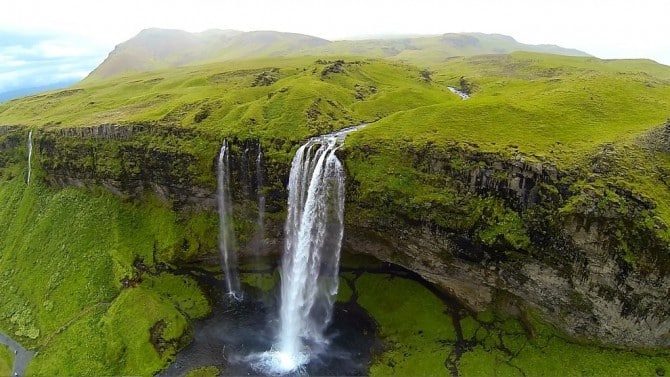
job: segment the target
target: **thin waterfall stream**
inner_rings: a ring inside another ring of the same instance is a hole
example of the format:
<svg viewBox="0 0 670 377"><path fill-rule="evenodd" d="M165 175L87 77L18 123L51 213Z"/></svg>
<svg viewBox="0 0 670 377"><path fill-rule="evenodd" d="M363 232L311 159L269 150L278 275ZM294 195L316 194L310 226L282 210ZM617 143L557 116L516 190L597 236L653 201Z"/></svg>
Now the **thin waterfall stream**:
<svg viewBox="0 0 670 377"><path fill-rule="evenodd" d="M226 292L228 296L238 301L242 299L242 295L238 273L237 254L235 248L235 240L233 230L232 202L230 192L230 182L229 145L227 141L224 141L218 157L217 174L217 199L219 218L219 247L226 284Z"/></svg>
<svg viewBox="0 0 670 377"><path fill-rule="evenodd" d="M256 173L257 195L257 209L258 207L257 222L256 243L254 249L255 254L259 254L263 248L265 236L265 228L264 224L265 210L265 195L263 191L264 182L263 179L263 165L262 161L263 157L261 144L259 142L258 147L258 152L256 160Z"/></svg>
<svg viewBox="0 0 670 377"><path fill-rule="evenodd" d="M27 149L28 151L27 164L28 166L27 179L26 181L28 186L30 184L31 176L31 164L33 145L32 134L32 130L30 130L28 135Z"/></svg>

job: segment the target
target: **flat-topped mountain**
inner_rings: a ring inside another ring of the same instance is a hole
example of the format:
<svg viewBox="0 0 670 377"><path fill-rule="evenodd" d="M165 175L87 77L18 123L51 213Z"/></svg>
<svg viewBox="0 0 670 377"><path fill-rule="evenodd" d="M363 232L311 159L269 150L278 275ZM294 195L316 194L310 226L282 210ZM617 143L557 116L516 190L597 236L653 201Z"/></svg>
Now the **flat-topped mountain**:
<svg viewBox="0 0 670 377"><path fill-rule="evenodd" d="M153 28L143 30L136 36L118 45L100 65L88 77L93 78L105 78L129 72L138 72L218 61L236 60L266 57L282 57L302 55L327 56L346 55L396 59L416 64L427 65L440 63L451 57L509 53L516 51L540 52L574 56L589 56L582 51L551 45L535 45L523 44L508 36L497 34L471 33L448 33L443 35L376 39L331 41L308 35L270 31L260 31L244 32L233 30L211 30L199 33L190 33L185 31Z"/></svg>
<svg viewBox="0 0 670 377"><path fill-rule="evenodd" d="M303 49L330 43L326 40L306 35L265 31L244 32L233 30L210 30L199 33L194 33L178 30L152 28L143 30L136 36L118 45L100 65L88 76L99 78L109 77L128 72L141 72L164 68L181 66L205 62L212 60L229 60L271 55L287 55Z"/></svg>

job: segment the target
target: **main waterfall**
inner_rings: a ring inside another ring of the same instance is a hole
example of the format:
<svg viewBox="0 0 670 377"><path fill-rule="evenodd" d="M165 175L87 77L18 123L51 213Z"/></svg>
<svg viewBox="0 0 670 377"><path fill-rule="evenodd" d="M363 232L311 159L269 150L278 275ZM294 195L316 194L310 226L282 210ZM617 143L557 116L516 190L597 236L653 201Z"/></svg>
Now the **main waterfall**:
<svg viewBox="0 0 670 377"><path fill-rule="evenodd" d="M218 157L217 174L217 199L219 218L219 249L221 256L226 283L227 294L231 297L237 300L241 300L242 296L237 269L237 258L236 251L234 247L235 242L232 225L232 204L230 194L229 146L227 141L224 141Z"/></svg>
<svg viewBox="0 0 670 377"><path fill-rule="evenodd" d="M285 243L280 274L281 280L281 297L278 341L271 351L266 352L257 367L263 371L278 374L294 371L310 361L310 356L321 351L328 342L323 333L331 321L334 300L338 290L340 249L343 235L344 201L344 168L335 153L341 146L347 134L362 126L357 126L324 136L312 138L298 149L292 161L288 187L288 212L285 228Z"/></svg>
<svg viewBox="0 0 670 377"><path fill-rule="evenodd" d="M335 153L340 144L335 136L324 139L313 139L298 150L293 160L289 182L289 190L288 215L285 227L285 252L282 260L279 350L285 354L300 360L307 344L324 342L323 333L331 318L333 301L338 289L339 254L343 232L344 194L344 174L342 166Z"/></svg>

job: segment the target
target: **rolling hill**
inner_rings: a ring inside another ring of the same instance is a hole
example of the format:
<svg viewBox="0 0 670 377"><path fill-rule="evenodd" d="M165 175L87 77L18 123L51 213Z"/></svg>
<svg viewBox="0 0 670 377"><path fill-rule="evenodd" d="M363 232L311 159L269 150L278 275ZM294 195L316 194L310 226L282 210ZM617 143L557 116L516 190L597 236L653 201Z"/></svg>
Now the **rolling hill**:
<svg viewBox="0 0 670 377"><path fill-rule="evenodd" d="M270 31L243 32L232 30L212 30L200 33L190 33L178 30L154 29L142 30L138 35L119 45L109 54L108 58L89 75L88 79L106 78L129 72L139 72L219 61L239 60L270 57L313 56L357 56L392 59L420 65L434 65L456 56L469 56L485 54L500 54L518 51L525 51L577 56L589 56L584 52L552 45L529 45L518 42L512 37L496 34L470 33L450 33L442 35L407 38L330 41L308 35Z"/></svg>
<svg viewBox="0 0 670 377"><path fill-rule="evenodd" d="M216 60L220 61L268 56L284 56L292 54L307 48L330 43L323 39L300 34L265 31L243 32L232 30L211 30L200 33L190 33L179 30L157 29L153 28L141 31L138 35L123 43L119 44L99 66L90 74L88 78L104 78L130 72L142 72L163 68L184 66Z"/></svg>

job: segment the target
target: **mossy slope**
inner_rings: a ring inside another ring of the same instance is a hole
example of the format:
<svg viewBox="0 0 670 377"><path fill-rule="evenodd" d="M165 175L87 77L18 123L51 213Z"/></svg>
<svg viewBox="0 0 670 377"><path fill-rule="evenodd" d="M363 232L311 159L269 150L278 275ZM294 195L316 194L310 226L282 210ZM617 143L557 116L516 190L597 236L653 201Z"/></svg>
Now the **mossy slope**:
<svg viewBox="0 0 670 377"><path fill-rule="evenodd" d="M173 250L180 247L183 226L169 209L150 203L145 204L140 208L121 203L118 198L104 192L92 193L72 188L56 190L35 182L26 187L19 170L4 169L0 189L0 265L3 295L0 307L0 328L28 347L41 351L29 366L29 373L37 375L76 375L129 374L148 375L160 370L183 344L179 340L187 333L187 320L207 314L209 305L194 281L167 273L157 274L155 263L169 263Z"/></svg>
<svg viewBox="0 0 670 377"><path fill-rule="evenodd" d="M653 353L642 351L609 349L596 346L573 343L561 337L556 330L535 320L532 314L526 313L506 314L505 298L501 298L490 310L476 315L443 302L418 282L397 276L384 274L362 273L355 280L355 287L359 294L358 301L378 322L386 348L373 363L370 372L371 376L441 376L448 375L465 377L492 376L525 376L532 377L547 376L645 376L664 375L670 368L667 351Z"/></svg>

